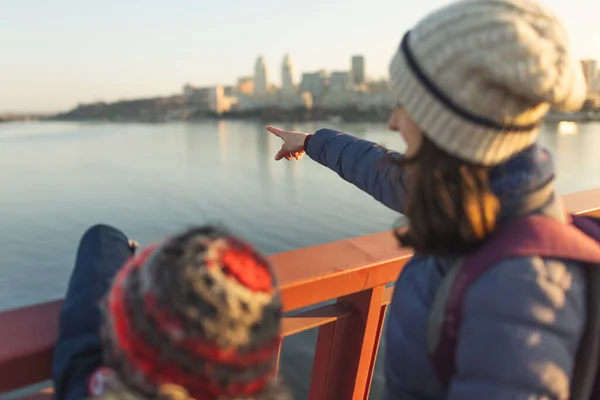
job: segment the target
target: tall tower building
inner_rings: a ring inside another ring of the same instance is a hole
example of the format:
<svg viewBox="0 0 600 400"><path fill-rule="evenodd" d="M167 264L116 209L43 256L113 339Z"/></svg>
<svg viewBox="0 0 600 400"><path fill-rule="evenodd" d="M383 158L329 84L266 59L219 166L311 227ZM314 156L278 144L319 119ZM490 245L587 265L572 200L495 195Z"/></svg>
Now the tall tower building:
<svg viewBox="0 0 600 400"><path fill-rule="evenodd" d="M599 88L597 87L598 85L597 79L598 73L598 69L596 60L589 59L587 60L581 60L581 65L584 75L588 88L588 93L592 94L597 92Z"/></svg>
<svg viewBox="0 0 600 400"><path fill-rule="evenodd" d="M366 79L365 74L365 60L364 56L357 55L352 57L351 65L352 67L352 75L354 85L359 85L365 83Z"/></svg>
<svg viewBox="0 0 600 400"><path fill-rule="evenodd" d="M255 65L254 84L254 93L258 95L265 95L268 91L268 85L267 70L266 63L261 55L257 60Z"/></svg>
<svg viewBox="0 0 600 400"><path fill-rule="evenodd" d="M319 104L322 100L325 94L326 84L328 77L327 71L322 70L310 73L302 73L302 79L300 85L300 92L307 92L311 94L313 99L314 103Z"/></svg>
<svg viewBox="0 0 600 400"><path fill-rule="evenodd" d="M294 74L295 74L294 67L291 61L290 56L286 54L283 60L281 68L281 76L282 84L281 89L282 93L286 94L290 94L294 93L295 89Z"/></svg>

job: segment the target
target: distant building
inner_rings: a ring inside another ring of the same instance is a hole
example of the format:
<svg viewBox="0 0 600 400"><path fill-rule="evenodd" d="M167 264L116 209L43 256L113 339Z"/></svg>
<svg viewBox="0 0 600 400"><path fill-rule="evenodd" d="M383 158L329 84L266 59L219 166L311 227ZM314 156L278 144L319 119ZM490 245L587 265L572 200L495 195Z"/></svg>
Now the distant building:
<svg viewBox="0 0 600 400"><path fill-rule="evenodd" d="M596 109L600 108L600 94L593 94L589 95L585 105L584 106L585 109Z"/></svg>
<svg viewBox="0 0 600 400"><path fill-rule="evenodd" d="M233 97L225 95L225 91L223 86L215 86L198 88L188 84L184 86L183 95L185 104L190 111L210 111L219 114L229 111L237 100Z"/></svg>
<svg viewBox="0 0 600 400"><path fill-rule="evenodd" d="M325 92L327 85L327 79L328 77L326 71L320 69L320 71L309 73L303 73L300 85L300 92L307 92L311 94L313 102L313 104L320 104Z"/></svg>
<svg viewBox="0 0 600 400"><path fill-rule="evenodd" d="M236 105L236 109L240 111L244 111L259 110L265 108L276 107L278 100L276 96L272 94L267 94L260 96L251 95L245 94L240 94L236 96L238 101Z"/></svg>
<svg viewBox="0 0 600 400"><path fill-rule="evenodd" d="M254 79L251 77L240 77L235 88L235 93L245 94L250 95L254 93Z"/></svg>
<svg viewBox="0 0 600 400"><path fill-rule="evenodd" d="M358 108L362 110L368 110L386 108L392 109L392 104L394 104L394 97L392 92L388 90L389 91L371 92L359 92Z"/></svg>
<svg viewBox="0 0 600 400"><path fill-rule="evenodd" d="M360 92L356 90L341 91L337 90L329 90L325 95L320 103L322 107L332 110L345 109L349 107L356 107L358 104Z"/></svg>
<svg viewBox="0 0 600 400"><path fill-rule="evenodd" d="M365 60L364 56L357 55L352 57L351 63L352 69L352 77L354 85L361 85L366 82L365 69Z"/></svg>
<svg viewBox="0 0 600 400"><path fill-rule="evenodd" d="M338 92L339 91L349 91L352 87L352 76L350 72L344 71L338 71L336 72L332 72L329 78L329 90Z"/></svg>
<svg viewBox="0 0 600 400"><path fill-rule="evenodd" d="M209 100L210 94L210 88L199 88L194 86L190 84L186 84L183 91L183 95L185 103L189 105L195 105L201 107L208 107Z"/></svg>
<svg viewBox="0 0 600 400"><path fill-rule="evenodd" d="M286 110L304 109L307 110L312 107L312 98L311 94L307 92L287 94L282 92L280 92L278 100L277 107Z"/></svg>
<svg viewBox="0 0 600 400"><path fill-rule="evenodd" d="M228 86L224 86L224 95L227 96L233 96L234 92L234 87L229 85Z"/></svg>
<svg viewBox="0 0 600 400"><path fill-rule="evenodd" d="M388 108L391 109L394 99L392 92L383 90L372 92L354 88L354 89L346 91L339 91L329 90L320 104L326 108L334 110L339 109L347 109L350 107L356 107L360 110L380 110Z"/></svg>
<svg viewBox="0 0 600 400"><path fill-rule="evenodd" d="M582 60L581 64L583 72L588 88L588 93L591 94L599 92L598 81L598 69L596 60L589 59L587 60Z"/></svg>
<svg viewBox="0 0 600 400"><path fill-rule="evenodd" d="M295 72L294 67L289 55L285 55L282 63L281 70L281 89L282 93L288 95L294 93L296 89L295 86L294 76Z"/></svg>
<svg viewBox="0 0 600 400"><path fill-rule="evenodd" d="M366 84L366 91L374 93L380 93L389 92L390 90L390 86L387 79L383 79L375 81L371 81Z"/></svg>
<svg viewBox="0 0 600 400"><path fill-rule="evenodd" d="M267 95L269 86L268 83L268 77L266 64L263 57L261 55L257 60L255 65L254 82L254 94L259 95Z"/></svg>

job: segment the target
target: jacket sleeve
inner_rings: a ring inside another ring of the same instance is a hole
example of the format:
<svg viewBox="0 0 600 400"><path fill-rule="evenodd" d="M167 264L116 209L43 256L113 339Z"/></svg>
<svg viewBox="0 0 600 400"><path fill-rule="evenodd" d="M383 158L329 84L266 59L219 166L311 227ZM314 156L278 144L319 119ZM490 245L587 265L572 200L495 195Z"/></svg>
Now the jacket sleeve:
<svg viewBox="0 0 600 400"><path fill-rule="evenodd" d="M312 159L336 172L340 177L364 191L389 208L402 213L405 202L405 192L400 181L399 168L387 159L388 155L397 158L403 157L398 153L392 152L370 141L362 140L350 135L329 129L321 129L309 138L305 146L306 153Z"/></svg>
<svg viewBox="0 0 600 400"><path fill-rule="evenodd" d="M464 318L461 327L456 357L456 375L449 386L448 400L494 400L507 399L516 400L569 399L570 381L573 373L576 353L586 320L585 287L584 270L576 263L536 258L518 258L501 262L479 279L470 289L465 299Z"/></svg>

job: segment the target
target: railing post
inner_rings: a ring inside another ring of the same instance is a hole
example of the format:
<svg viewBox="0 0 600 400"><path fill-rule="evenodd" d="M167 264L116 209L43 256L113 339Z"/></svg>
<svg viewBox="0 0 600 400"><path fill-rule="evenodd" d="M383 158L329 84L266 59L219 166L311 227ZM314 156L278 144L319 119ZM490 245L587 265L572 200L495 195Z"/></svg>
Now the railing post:
<svg viewBox="0 0 600 400"><path fill-rule="evenodd" d="M375 358L377 354L383 323L385 309L382 305L383 295L386 286L378 286L374 288L343 297L337 300L350 305L355 311L351 316L343 320L321 327L319 331L309 394L309 400L366 400L369 393Z"/></svg>

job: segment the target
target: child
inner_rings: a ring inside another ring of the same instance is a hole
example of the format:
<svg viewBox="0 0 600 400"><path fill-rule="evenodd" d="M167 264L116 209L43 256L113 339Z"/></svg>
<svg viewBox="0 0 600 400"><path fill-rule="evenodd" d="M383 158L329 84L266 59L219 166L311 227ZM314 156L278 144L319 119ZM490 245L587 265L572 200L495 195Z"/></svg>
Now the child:
<svg viewBox="0 0 600 400"><path fill-rule="evenodd" d="M290 399L289 391L276 379L276 366L281 336L281 302L274 274L267 260L248 244L218 228L209 226L197 227L133 255L135 245L116 229L101 225L92 228L83 236L60 321L60 331L55 353L54 370L56 397L60 399L79 399L90 396L108 399L148 399L152 398L193 399ZM103 307L99 304L106 291Z"/></svg>

